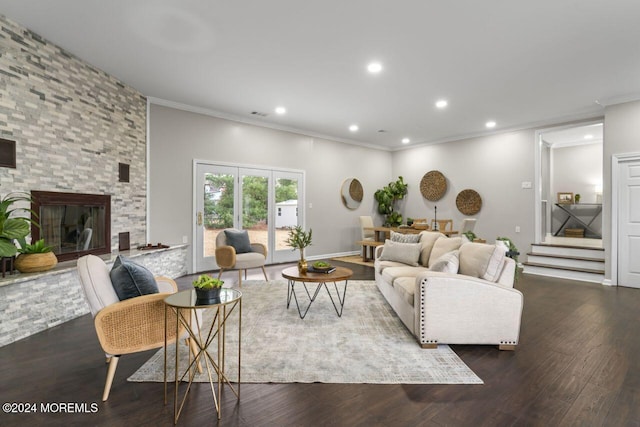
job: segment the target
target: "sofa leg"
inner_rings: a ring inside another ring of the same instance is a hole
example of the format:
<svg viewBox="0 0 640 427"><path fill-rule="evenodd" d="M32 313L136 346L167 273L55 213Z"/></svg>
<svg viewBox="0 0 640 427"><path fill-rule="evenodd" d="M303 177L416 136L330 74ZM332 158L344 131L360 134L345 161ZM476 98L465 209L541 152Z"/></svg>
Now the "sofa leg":
<svg viewBox="0 0 640 427"><path fill-rule="evenodd" d="M421 344L421 348L426 349L437 349L438 345L439 344L433 343L430 343L426 344Z"/></svg>
<svg viewBox="0 0 640 427"><path fill-rule="evenodd" d="M502 345L498 345L498 349L502 351L514 351L516 346L514 345L506 345L500 344Z"/></svg>

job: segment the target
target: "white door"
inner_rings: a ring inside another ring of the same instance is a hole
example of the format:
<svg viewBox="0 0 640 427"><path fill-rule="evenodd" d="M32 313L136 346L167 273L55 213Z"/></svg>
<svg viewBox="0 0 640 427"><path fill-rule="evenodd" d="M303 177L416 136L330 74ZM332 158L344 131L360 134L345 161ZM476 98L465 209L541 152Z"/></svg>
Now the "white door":
<svg viewBox="0 0 640 427"><path fill-rule="evenodd" d="M621 286L640 288L640 161L620 162L618 194L619 201L618 208L618 283Z"/></svg>
<svg viewBox="0 0 640 427"><path fill-rule="evenodd" d="M248 167L210 164L197 162L195 166L195 206L196 210L195 229L195 249L194 259L196 272L215 270L219 267L215 261L215 241L218 234L227 228L243 229L248 231L251 242L264 244L268 250L267 263L294 261L298 256L284 242L291 227L303 224L303 173ZM284 222L276 221L278 213L287 215Z"/></svg>

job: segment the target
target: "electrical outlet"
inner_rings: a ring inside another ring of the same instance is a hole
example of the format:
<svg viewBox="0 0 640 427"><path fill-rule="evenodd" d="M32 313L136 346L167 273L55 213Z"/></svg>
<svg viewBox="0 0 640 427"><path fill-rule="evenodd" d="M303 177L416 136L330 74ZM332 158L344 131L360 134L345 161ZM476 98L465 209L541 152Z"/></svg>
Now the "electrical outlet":
<svg viewBox="0 0 640 427"><path fill-rule="evenodd" d="M182 238L182 243L186 244L187 242L188 244L188 236L184 235Z"/></svg>
<svg viewBox="0 0 640 427"><path fill-rule="evenodd" d="M516 226L515 228L515 232L518 233L520 233L520 226Z"/></svg>
<svg viewBox="0 0 640 427"><path fill-rule="evenodd" d="M532 183L527 181L523 182L522 183L522 189L531 189L532 187Z"/></svg>
<svg viewBox="0 0 640 427"><path fill-rule="evenodd" d="M310 208L308 209L312 209L313 206L312 203L309 203L308 207Z"/></svg>

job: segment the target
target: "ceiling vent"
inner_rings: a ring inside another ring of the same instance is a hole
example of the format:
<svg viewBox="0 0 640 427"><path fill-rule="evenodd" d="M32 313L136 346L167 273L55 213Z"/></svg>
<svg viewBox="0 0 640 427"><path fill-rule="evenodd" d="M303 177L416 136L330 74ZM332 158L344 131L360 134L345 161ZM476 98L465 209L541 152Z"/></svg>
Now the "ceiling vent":
<svg viewBox="0 0 640 427"><path fill-rule="evenodd" d="M251 113L252 115L256 115L261 117L265 117L269 114L265 113L256 111L252 111Z"/></svg>
<svg viewBox="0 0 640 427"><path fill-rule="evenodd" d="M386 133L387 131L388 130L380 129L376 132L381 133Z"/></svg>

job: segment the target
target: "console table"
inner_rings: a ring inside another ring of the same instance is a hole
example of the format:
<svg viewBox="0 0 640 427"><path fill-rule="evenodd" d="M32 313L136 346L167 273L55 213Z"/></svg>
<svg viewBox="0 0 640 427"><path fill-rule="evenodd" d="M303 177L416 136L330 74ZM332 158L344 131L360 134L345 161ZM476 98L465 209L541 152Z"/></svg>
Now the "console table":
<svg viewBox="0 0 640 427"><path fill-rule="evenodd" d="M596 238L601 238L601 234L596 230L594 230L591 226L595 220L602 212L602 204L590 203L569 204L555 203L555 206L568 215L566 218L558 229L554 234L554 236L558 236L561 231L565 228L569 220L573 219L581 225L587 230L594 234ZM586 223L578 217L578 211L583 210L584 212L588 208L593 210L590 220Z"/></svg>

